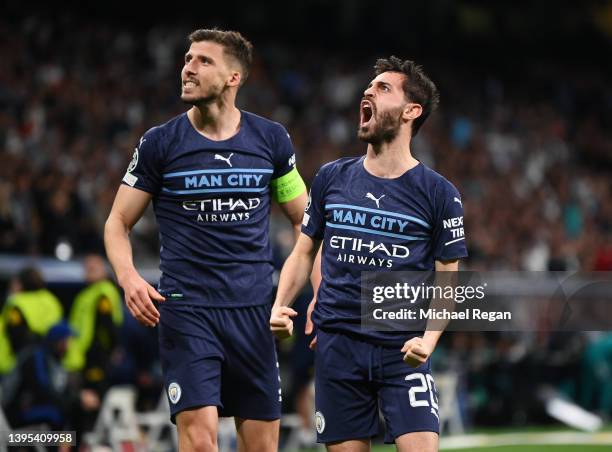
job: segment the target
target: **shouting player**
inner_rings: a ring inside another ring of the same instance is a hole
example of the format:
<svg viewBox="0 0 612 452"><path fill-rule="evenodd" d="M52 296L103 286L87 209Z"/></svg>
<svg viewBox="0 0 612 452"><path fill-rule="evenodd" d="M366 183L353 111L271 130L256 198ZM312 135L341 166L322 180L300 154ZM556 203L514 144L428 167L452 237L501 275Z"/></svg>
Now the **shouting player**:
<svg viewBox="0 0 612 452"><path fill-rule="evenodd" d="M190 45L181 74L182 100L192 106L188 111L162 125L151 129L141 138L118 192L105 228L106 250L132 315L143 324L152 327L159 323L160 355L173 423L177 423L180 451L216 451L218 416L235 416L240 451L277 451L280 413L280 381L273 337L269 330L268 323L273 288L272 279L273 269L268 227L272 197L277 201L298 234L307 197L304 184L296 169L294 149L288 134L281 125L237 108L235 102L238 89L246 80L252 58L252 46L239 32L201 29L189 34ZM145 282L134 267L128 233L143 213L151 198L159 227L161 278L157 290Z"/></svg>
<svg viewBox="0 0 612 452"><path fill-rule="evenodd" d="M322 240L322 278L312 319L317 327L315 369L316 428L319 442L325 443L330 452L370 450L370 438L377 434L379 405L386 421L388 442L394 442L400 451L428 452L437 450L439 426L437 396L430 370L430 358L442 331L425 331L420 333L368 331L361 328L361 271L458 271L458 259L467 255L463 230L450 230L447 226L462 221L463 211L459 193L450 182L415 159L411 154L410 141L439 102L437 88L415 62L391 58L378 60L375 66L375 77L365 91L360 107L359 138L368 143L366 155L359 158L343 158L323 166L314 179L300 237L283 268L270 321L271 330L280 338L291 335L294 312L289 306L306 281L319 246Z"/></svg>

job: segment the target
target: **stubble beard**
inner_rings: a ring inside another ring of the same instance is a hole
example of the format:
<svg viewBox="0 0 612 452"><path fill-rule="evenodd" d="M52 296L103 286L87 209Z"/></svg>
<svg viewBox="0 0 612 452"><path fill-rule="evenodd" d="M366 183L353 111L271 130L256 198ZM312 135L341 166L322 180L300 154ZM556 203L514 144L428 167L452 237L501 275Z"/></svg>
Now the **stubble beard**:
<svg viewBox="0 0 612 452"><path fill-rule="evenodd" d="M403 111L403 107L399 107L387 111L381 112L374 125L370 130L365 130L360 127L358 130L358 138L363 141L374 145L378 145L391 142L398 136L401 124L401 115Z"/></svg>
<svg viewBox="0 0 612 452"><path fill-rule="evenodd" d="M200 107L210 105L216 102L221 96L224 90L224 87L212 85L210 85L206 93L197 97L189 98L185 98L181 94L181 100L186 104Z"/></svg>

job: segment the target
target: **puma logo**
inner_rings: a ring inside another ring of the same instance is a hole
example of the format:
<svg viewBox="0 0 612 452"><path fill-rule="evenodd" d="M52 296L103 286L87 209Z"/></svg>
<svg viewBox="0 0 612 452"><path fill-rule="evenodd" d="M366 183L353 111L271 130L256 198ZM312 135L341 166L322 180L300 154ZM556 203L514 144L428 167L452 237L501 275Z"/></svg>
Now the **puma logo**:
<svg viewBox="0 0 612 452"><path fill-rule="evenodd" d="M455 196L453 200L455 200L453 201L459 203L461 206L462 208L462 203L460 199L456 197Z"/></svg>
<svg viewBox="0 0 612 452"><path fill-rule="evenodd" d="M214 159L217 160L222 160L226 162L230 167L233 167L230 160L233 155L233 153L230 153L230 154L227 158L222 156L218 154L215 154Z"/></svg>
<svg viewBox="0 0 612 452"><path fill-rule="evenodd" d="M386 196L384 194L377 198L371 193L369 192L366 194L366 198L373 200L376 204L377 208L381 208L380 207L379 203L382 198Z"/></svg>

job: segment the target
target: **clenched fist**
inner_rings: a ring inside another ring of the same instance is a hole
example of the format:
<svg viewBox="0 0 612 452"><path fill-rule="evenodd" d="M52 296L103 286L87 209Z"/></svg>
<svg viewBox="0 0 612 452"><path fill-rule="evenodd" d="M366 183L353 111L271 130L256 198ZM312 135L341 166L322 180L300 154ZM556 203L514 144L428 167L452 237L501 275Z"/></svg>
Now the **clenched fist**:
<svg viewBox="0 0 612 452"><path fill-rule="evenodd" d="M282 307L273 308L270 319L270 328L273 334L279 339L284 339L290 337L293 331L293 322L291 318L297 316L297 312L289 307L281 306Z"/></svg>
<svg viewBox="0 0 612 452"><path fill-rule="evenodd" d="M435 347L430 344L420 337L415 337L405 342L405 344L400 351L405 354L403 360L410 366L415 368L426 362Z"/></svg>

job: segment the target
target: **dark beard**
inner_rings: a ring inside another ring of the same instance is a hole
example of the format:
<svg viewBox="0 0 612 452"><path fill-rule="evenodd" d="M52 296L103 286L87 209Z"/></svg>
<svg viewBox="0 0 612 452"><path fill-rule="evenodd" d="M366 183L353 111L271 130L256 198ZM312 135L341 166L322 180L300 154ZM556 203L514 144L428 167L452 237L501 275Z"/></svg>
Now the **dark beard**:
<svg viewBox="0 0 612 452"><path fill-rule="evenodd" d="M222 94L226 87L210 86L207 93L201 97L188 99L182 99L185 104L197 106L202 106L209 105L215 102Z"/></svg>
<svg viewBox="0 0 612 452"><path fill-rule="evenodd" d="M377 120L374 127L367 131L365 131L360 128L358 130L358 138L362 141L376 145L393 141L399 133L401 122L401 115L403 110L403 106L398 108L380 113L380 117Z"/></svg>

